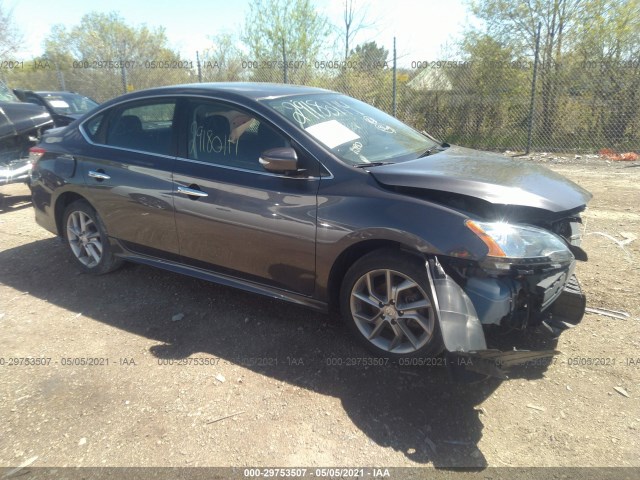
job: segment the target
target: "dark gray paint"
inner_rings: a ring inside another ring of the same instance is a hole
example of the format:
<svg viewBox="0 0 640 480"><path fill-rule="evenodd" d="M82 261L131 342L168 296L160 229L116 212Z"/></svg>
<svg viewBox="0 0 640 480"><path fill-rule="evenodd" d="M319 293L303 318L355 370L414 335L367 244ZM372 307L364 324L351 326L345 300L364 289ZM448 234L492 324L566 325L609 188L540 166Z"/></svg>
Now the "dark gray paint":
<svg viewBox="0 0 640 480"><path fill-rule="evenodd" d="M36 166L33 198L37 222L60 235L56 206L78 195L88 199L103 219L117 253L126 258L321 309L327 308L344 274L342 260L354 261L349 253L394 244L421 257L464 258L466 262L478 262L486 256L487 246L465 226L466 213L428 199L429 195L407 195L389 186L451 192L498 204L520 205L550 212L579 211L591 195L573 183L540 167L456 146L424 158L393 165L358 169L344 164L309 135L258 101L263 97L327 91L282 85L250 84L213 84L170 87L132 93L103 104L92 115L128 102L160 96L178 98L176 130L172 150L177 156L163 156L91 144L75 123L41 143L48 152ZM291 139L298 154L321 175L299 178L185 160L188 123L180 120L186 99L204 99L223 101L249 111ZM471 301L454 279L442 274L433 280L433 294L440 304L440 321L447 349L466 351L485 348L481 325ZM76 160L80 167L71 176L55 169L56 157ZM176 192L180 186L202 191L207 197L187 196ZM87 175L89 170L101 170L112 178L98 182Z"/></svg>
<svg viewBox="0 0 640 480"><path fill-rule="evenodd" d="M0 141L12 136L24 134L36 129L53 125L52 119L43 107L36 105L26 103L0 102Z"/></svg>
<svg viewBox="0 0 640 480"><path fill-rule="evenodd" d="M494 204L533 207L555 212L571 210L586 204L591 199L591 194L566 178L541 166L486 152L481 152L457 146L452 146L444 150L423 158L391 165L370 168L371 174L381 183L387 185L410 187L461 194L482 199Z"/></svg>

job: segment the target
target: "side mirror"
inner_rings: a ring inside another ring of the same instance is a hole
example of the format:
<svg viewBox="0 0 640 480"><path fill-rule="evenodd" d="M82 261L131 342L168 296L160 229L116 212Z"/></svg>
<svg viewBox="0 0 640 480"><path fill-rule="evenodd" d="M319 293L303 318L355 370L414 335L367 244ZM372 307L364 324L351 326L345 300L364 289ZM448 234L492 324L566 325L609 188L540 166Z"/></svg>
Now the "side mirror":
<svg viewBox="0 0 640 480"><path fill-rule="evenodd" d="M294 172L298 170L298 160L297 155L294 149L290 147L281 147L266 150L259 156L259 162L265 170L275 173Z"/></svg>

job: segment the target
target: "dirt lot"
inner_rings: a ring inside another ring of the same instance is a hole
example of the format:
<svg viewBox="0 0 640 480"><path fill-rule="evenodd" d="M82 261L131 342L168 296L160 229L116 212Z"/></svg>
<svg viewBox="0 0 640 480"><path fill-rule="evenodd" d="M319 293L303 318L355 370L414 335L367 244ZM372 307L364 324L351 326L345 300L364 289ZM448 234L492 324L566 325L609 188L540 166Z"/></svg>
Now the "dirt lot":
<svg viewBox="0 0 640 480"><path fill-rule="evenodd" d="M16 466L28 459L36 466L507 466L640 466L640 268L640 168L594 158L541 158L536 159L577 182L595 194L586 215L585 247L591 258L577 270L590 306L628 312L631 316L624 320L593 314L558 339L557 348L562 352L551 366L520 369L508 381L491 380L472 385L451 383L443 367L347 366L349 359L367 358L338 321L288 304L143 266L131 265L105 277L79 275L58 240L35 224L26 186L0 186L0 412L3 433L0 437L0 467ZM25 357L50 359L46 365L12 365Z"/></svg>

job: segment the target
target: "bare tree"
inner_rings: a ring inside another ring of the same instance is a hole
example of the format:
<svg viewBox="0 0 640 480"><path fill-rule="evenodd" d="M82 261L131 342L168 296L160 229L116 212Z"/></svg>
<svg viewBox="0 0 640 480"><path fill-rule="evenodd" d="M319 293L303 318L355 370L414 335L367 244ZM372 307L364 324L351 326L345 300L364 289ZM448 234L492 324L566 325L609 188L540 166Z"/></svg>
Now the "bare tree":
<svg viewBox="0 0 640 480"><path fill-rule="evenodd" d="M11 11L5 11L4 6L0 0L0 58L6 58L10 55L15 53L19 48L22 40L22 36L14 22Z"/></svg>
<svg viewBox="0 0 640 480"><path fill-rule="evenodd" d="M319 53L323 48L330 31L330 25L328 19L316 10L315 5L309 0L253 0L249 5L249 12L246 18L241 39L248 51L251 61L261 67L252 70L255 78L264 81L283 81L282 73L286 78L289 64L297 65L304 64L306 68L294 68L290 77L284 81L306 82L312 73L311 66ZM284 73L279 66L284 66Z"/></svg>
<svg viewBox="0 0 640 480"><path fill-rule="evenodd" d="M518 2L510 0L470 0L471 11L486 23L486 33L504 45L509 45L521 53L532 55L535 49L537 25L541 23L540 53L541 68L539 73L541 86L542 122L539 128L544 134L551 135L556 131L556 123L558 119L558 109L559 85L563 79L561 69L564 52L572 47L576 40L575 27L582 22L587 22L590 20L582 16L582 0L529 0Z"/></svg>
<svg viewBox="0 0 640 480"><path fill-rule="evenodd" d="M367 20L368 12L367 8L359 9L353 0L343 0L344 2L343 18L344 22L344 35L345 51L344 58L347 59L350 53L350 47L357 34L362 30L372 27L375 23L375 22Z"/></svg>
<svg viewBox="0 0 640 480"><path fill-rule="evenodd" d="M66 65L67 70L66 83L68 88L82 92L101 101L108 99L130 90L136 90L156 86L183 83L189 80L192 71L191 62L182 61L179 54L171 48L163 27L150 28L145 25L134 26L129 24L116 12L103 13L91 12L84 15L78 24L68 29L60 25L52 27L50 35L45 39L45 56L53 62ZM86 68L72 68L74 62L86 63ZM169 68L164 65L181 65L177 68Z"/></svg>

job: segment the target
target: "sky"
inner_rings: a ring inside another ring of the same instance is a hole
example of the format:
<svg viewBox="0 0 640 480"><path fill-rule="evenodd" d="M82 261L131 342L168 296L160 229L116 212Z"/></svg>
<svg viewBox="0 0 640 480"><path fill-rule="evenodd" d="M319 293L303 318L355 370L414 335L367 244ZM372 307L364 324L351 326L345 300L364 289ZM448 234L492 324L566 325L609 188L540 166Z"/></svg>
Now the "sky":
<svg viewBox="0 0 640 480"><path fill-rule="evenodd" d="M29 59L43 53L43 41L54 24L62 24L71 27L78 24L83 15L92 11L106 12L117 11L129 25L145 24L149 27L164 26L171 46L181 53L182 58L195 60L195 51L202 51L213 44L210 38L220 33L238 33L248 12L250 0L157 0L153 1L137 0L110 0L102 3L91 0L2 0L5 9L12 11L14 20L24 35L24 47L16 54L17 59ZM413 61L431 61L444 59L443 49L460 37L466 25L473 21L462 0L355 0L359 9L366 12L366 17L373 26L363 30L358 34L353 45L373 40L391 52L395 35L399 66L409 67ZM342 25L343 0L311 0L317 10L325 14L333 25Z"/></svg>

